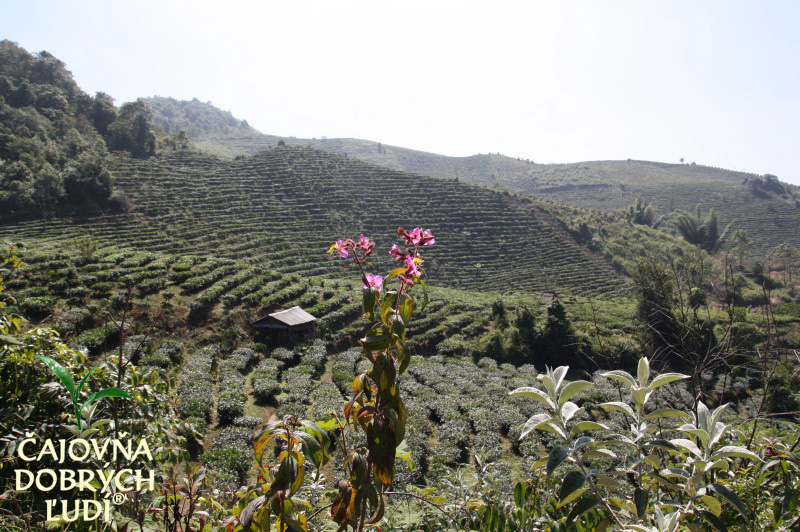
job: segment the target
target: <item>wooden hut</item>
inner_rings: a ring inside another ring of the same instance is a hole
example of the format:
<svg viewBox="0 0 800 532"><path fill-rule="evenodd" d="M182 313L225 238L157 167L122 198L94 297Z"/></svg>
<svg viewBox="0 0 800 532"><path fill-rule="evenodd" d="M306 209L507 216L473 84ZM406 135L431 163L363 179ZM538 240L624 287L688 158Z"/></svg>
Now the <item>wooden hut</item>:
<svg viewBox="0 0 800 532"><path fill-rule="evenodd" d="M559 299L559 297L557 293L553 291L546 291L542 293L541 297L542 301L547 302L551 302L554 300Z"/></svg>
<svg viewBox="0 0 800 532"><path fill-rule="evenodd" d="M289 309L270 314L251 323L251 327L256 330L259 336L269 340L273 344L288 344L315 338L317 334L317 318L296 306Z"/></svg>

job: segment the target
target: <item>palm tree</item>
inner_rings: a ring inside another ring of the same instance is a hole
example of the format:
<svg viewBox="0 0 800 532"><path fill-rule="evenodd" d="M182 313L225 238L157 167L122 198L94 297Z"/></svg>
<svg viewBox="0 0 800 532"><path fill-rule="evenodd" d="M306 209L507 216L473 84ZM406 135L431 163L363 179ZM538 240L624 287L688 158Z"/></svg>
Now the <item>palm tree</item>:
<svg viewBox="0 0 800 532"><path fill-rule="evenodd" d="M645 203L641 195L638 195L635 204L630 205L625 213L626 218L633 223L643 225L653 225L655 214L655 210L652 202Z"/></svg>
<svg viewBox="0 0 800 532"><path fill-rule="evenodd" d="M736 220L732 220L720 234L718 224L718 218L715 210L711 208L707 218L703 219L701 212L701 206L697 203L694 215L682 210L676 210L677 217L675 220L675 224L678 230L686 241L699 247L711 253L718 251L725 243L729 235L731 228Z"/></svg>

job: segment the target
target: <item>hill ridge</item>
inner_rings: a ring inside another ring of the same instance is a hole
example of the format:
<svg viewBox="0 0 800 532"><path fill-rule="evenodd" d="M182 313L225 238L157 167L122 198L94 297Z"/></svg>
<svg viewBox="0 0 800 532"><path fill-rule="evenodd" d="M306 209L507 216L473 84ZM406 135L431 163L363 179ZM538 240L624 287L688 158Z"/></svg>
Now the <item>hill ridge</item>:
<svg viewBox="0 0 800 532"><path fill-rule="evenodd" d="M677 208L690 211L700 202L705 210L714 207L722 224L737 220L736 228L745 229L755 244L755 254L763 256L785 241L800 248L800 187L780 182L776 177L693 163L673 163L632 159L543 164L496 154L478 154L460 157L451 157L359 139L304 139L263 134L252 130L246 135L225 134L220 130L218 134L201 136L194 138L199 147L229 156L235 153L252 153L275 146L281 141L287 145L302 145L358 159L364 162L417 174L458 180L501 190L507 190L564 204L602 211L626 209L639 196L654 203L662 226ZM157 100L155 104L157 121L170 121L163 114L166 109L182 109L183 102ZM195 102L192 112L201 113L203 104Z"/></svg>

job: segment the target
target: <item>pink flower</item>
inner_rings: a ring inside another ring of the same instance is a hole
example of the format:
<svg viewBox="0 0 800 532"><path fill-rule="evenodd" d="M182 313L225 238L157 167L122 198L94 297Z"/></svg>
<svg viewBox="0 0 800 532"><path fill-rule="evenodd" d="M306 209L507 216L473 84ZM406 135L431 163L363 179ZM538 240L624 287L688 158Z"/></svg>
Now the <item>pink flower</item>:
<svg viewBox="0 0 800 532"><path fill-rule="evenodd" d="M352 241L345 242L341 240L336 240L338 241L329 248L328 253L334 254L332 253L338 252L342 258L347 258L349 255L348 247L348 242Z"/></svg>
<svg viewBox="0 0 800 532"><path fill-rule="evenodd" d="M397 234L401 236L407 245L418 247L422 245L432 245L436 242L430 229L423 231L419 226L407 233L402 227L398 227Z"/></svg>
<svg viewBox="0 0 800 532"><path fill-rule="evenodd" d="M363 283L362 288L367 289L372 289L380 293L383 281L383 277L379 275L375 275L371 273L367 273L362 279Z"/></svg>
<svg viewBox="0 0 800 532"><path fill-rule="evenodd" d="M404 274L397 275L397 279L403 283L409 286L413 286L414 282L413 278L406 277Z"/></svg>
<svg viewBox="0 0 800 532"><path fill-rule="evenodd" d="M405 260L406 255L397 245L393 245L388 254L395 257L395 261L401 261Z"/></svg>
<svg viewBox="0 0 800 532"><path fill-rule="evenodd" d="M418 263L422 260L418 258L414 258L411 256L407 256L405 260L406 269L405 272L406 276L410 275L415 278L421 276L421 271L417 267Z"/></svg>
<svg viewBox="0 0 800 532"><path fill-rule="evenodd" d="M373 248L375 244L373 244L375 243L370 241L370 239L362 234L360 237L359 241L356 245L360 248L366 251Z"/></svg>
<svg viewBox="0 0 800 532"><path fill-rule="evenodd" d="M422 245L431 245L435 244L435 239L430 229L428 229L423 231L422 238Z"/></svg>
<svg viewBox="0 0 800 532"><path fill-rule="evenodd" d="M421 229L418 227L408 233L408 237L410 238L410 243L415 246L419 246L422 236Z"/></svg>

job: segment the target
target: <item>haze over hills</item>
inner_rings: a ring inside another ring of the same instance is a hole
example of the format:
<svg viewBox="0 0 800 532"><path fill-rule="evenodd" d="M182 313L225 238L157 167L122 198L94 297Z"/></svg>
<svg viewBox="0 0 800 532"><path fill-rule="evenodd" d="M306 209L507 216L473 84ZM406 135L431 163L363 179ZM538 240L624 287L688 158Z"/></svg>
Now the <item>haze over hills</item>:
<svg viewBox="0 0 800 532"><path fill-rule="evenodd" d="M467 157L450 157L358 139L303 139L263 134L241 121L207 103L196 101L189 102L159 97L146 99L156 111L155 121L169 133L183 129L200 148L224 156L253 153L275 146L281 141L288 145L305 145L389 168L438 177L456 177L467 182L521 193L561 203L598 210L625 209L641 195L645 201L653 201L658 217L665 221L676 208L692 212L699 202L705 211L713 207L718 213L722 224L735 220L734 229L743 228L755 242L756 252L763 255L784 241L800 247L800 187L781 182L773 176L760 176L692 163L664 163L644 161L597 161L562 164L540 164L496 154L480 154Z"/></svg>

